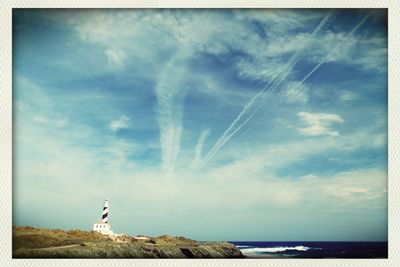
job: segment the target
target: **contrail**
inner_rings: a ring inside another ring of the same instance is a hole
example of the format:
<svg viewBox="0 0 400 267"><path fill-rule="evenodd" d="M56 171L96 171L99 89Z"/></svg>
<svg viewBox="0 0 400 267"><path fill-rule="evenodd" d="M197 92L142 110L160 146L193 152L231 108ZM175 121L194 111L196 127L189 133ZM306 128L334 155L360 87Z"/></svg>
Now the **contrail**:
<svg viewBox="0 0 400 267"><path fill-rule="evenodd" d="M183 60L182 57L174 57L168 62L163 71L157 84L155 89L158 105L158 119L160 130L160 138L163 170L167 173L173 173L174 171L176 159L180 150L180 144L182 132L183 102L185 95L185 91L181 83L181 77L183 77L183 70L180 66Z"/></svg>
<svg viewBox="0 0 400 267"><path fill-rule="evenodd" d="M329 54L328 52L326 59L321 62L318 64L307 74L291 89L295 90L300 86L313 74L324 64L329 61ZM352 36L367 20L371 15L372 14L368 14L364 16L364 17L344 38L348 38ZM276 100L275 105L271 106L263 115L262 118L263 118L272 110L283 101L284 97L281 97L277 102ZM252 124L240 137L240 139L244 137L253 127L256 124ZM294 97L298 96L301 92L295 92ZM339 46L339 45L335 47L336 48L340 47Z"/></svg>
<svg viewBox="0 0 400 267"><path fill-rule="evenodd" d="M203 146L210 133L210 129L205 129L207 130L202 131L198 139L198 141L195 148L195 156L190 167L194 169L198 167L198 166L201 161L201 155Z"/></svg>
<svg viewBox="0 0 400 267"><path fill-rule="evenodd" d="M221 149L223 145L251 119L260 107L253 111L247 119L242 123L238 127L237 125L241 118L245 115L247 111L261 96L265 98L267 89L271 89L267 92L270 96L273 90L277 88L285 79L292 69L298 62L301 50L297 50L291 57L285 67L281 69L268 85L261 90L247 103L239 114L230 125L228 128L218 140L203 160L199 166L202 167ZM326 23L334 14L330 11L321 21L312 33L310 37L313 37ZM284 73L281 75L282 71Z"/></svg>

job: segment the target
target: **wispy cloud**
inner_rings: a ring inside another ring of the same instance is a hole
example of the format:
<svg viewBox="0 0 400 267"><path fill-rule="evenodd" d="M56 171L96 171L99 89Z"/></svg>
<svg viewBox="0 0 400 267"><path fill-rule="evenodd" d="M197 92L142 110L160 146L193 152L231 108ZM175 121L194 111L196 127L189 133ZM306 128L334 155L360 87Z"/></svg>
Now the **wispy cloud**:
<svg viewBox="0 0 400 267"><path fill-rule="evenodd" d="M297 50L290 58L287 63L281 66L275 77L254 96L243 108L237 117L233 121L225 131L205 157L200 167L201 167L208 163L214 156L230 138L234 135L245 125L252 119L259 109L261 104L265 102L265 99L268 99L272 91L276 90L291 72L293 68L299 60L301 54L301 50ZM333 14L332 12L328 12L313 31L311 35L312 36L316 35L323 27L329 20ZM250 114L247 114L249 110ZM243 120L242 117L246 117Z"/></svg>
<svg viewBox="0 0 400 267"><path fill-rule="evenodd" d="M194 158L191 165L192 167L192 168L196 169L199 165L201 161L201 159L203 147L204 144L211 131L210 129L205 129L207 130L203 130L200 135L197 143L195 149Z"/></svg>
<svg viewBox="0 0 400 267"><path fill-rule="evenodd" d="M130 126L130 118L124 115L121 115L119 118L112 121L111 122L109 126L110 130L114 133L118 132L118 130L123 129L129 128Z"/></svg>
<svg viewBox="0 0 400 267"><path fill-rule="evenodd" d="M351 91L344 91L340 93L339 98L342 102L352 102L358 100L360 96L358 96L360 95Z"/></svg>
<svg viewBox="0 0 400 267"><path fill-rule="evenodd" d="M343 123L344 121L339 115L326 113L317 113L299 112L297 115L302 121L308 125L308 127L300 128L297 130L301 133L308 136L322 136L326 135L331 136L339 136L339 132L332 130L331 128L333 123Z"/></svg>
<svg viewBox="0 0 400 267"><path fill-rule="evenodd" d="M60 116L54 116L50 118L46 116L40 115L34 115L32 119L33 121L43 125L53 127L51 126L59 127L63 127L67 126L69 121L68 118Z"/></svg>
<svg viewBox="0 0 400 267"><path fill-rule="evenodd" d="M288 82L283 90L284 94L285 94L284 98L286 103L297 103L295 102L302 103L307 103L309 98L307 93L308 89L308 87L307 86L303 84L299 86L297 86L295 82Z"/></svg>
<svg viewBox="0 0 400 267"><path fill-rule="evenodd" d="M158 105L158 117L160 132L160 136L162 159L162 169L168 173L173 173L175 168L176 160L180 150L181 137L183 128L182 124L183 114L183 103L185 95L185 85L181 82L185 72L182 66L184 63L184 58L174 57L166 64L157 84L155 89Z"/></svg>
<svg viewBox="0 0 400 267"><path fill-rule="evenodd" d="M338 59L337 56L339 55L343 55L342 51L346 49L346 45L353 42L350 40L354 40L353 36L356 31L367 21L371 14L366 14L355 26L351 31L346 34L339 34L345 37L340 39L340 42L327 42L334 45L324 52L323 53L322 59L317 59L321 61L299 81L292 87L286 91L286 97L279 97L275 100L273 105L265 112L263 116L265 117L267 113L273 109L285 100L289 102L292 100L298 99L305 93L302 89L305 81L312 75L323 65L328 62L333 62ZM320 23L314 31L311 36L312 38L315 34L332 14L328 13ZM243 122L241 126L237 129L235 133L251 119L255 114L258 110L258 107L250 116L247 120ZM295 58L299 51L296 51L296 53L292 55L291 59L289 61L293 60L295 65L299 60ZM292 68L288 68L286 75L290 73L291 69ZM273 90L271 90L264 94L270 96L266 94L269 93ZM276 86L279 86L283 80ZM290 96L288 97L287 93L290 93ZM263 96L264 100L267 97ZM242 138L246 133L241 136Z"/></svg>
<svg viewBox="0 0 400 267"><path fill-rule="evenodd" d="M107 57L109 65L112 68L116 68L121 69L125 67L124 61L125 59L125 53L120 49L114 49L108 48L110 49L106 49L105 52L104 52Z"/></svg>

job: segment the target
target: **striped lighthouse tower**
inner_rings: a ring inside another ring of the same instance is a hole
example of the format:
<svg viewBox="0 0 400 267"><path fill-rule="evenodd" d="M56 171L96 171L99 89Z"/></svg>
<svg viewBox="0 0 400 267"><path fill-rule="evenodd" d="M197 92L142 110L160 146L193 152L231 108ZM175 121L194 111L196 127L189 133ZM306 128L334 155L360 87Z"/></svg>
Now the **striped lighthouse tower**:
<svg viewBox="0 0 400 267"><path fill-rule="evenodd" d="M108 219L109 207L108 199L106 198L104 202L103 211L102 218L102 222L107 223L108 223Z"/></svg>
<svg viewBox="0 0 400 267"><path fill-rule="evenodd" d="M106 198L104 202L102 215L102 219L93 225L93 231L99 232L100 233L104 235L112 235L110 236L117 235L111 230L111 226L108 222L109 206L108 199Z"/></svg>

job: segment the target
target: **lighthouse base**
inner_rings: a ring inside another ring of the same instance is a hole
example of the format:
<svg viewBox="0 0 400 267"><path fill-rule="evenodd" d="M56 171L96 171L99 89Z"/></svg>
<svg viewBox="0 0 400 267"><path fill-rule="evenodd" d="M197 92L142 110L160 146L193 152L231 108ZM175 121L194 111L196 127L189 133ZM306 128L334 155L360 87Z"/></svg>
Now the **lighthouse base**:
<svg viewBox="0 0 400 267"><path fill-rule="evenodd" d="M93 225L93 231L98 232L104 235L114 235L114 233L111 229L111 225L102 221L99 221Z"/></svg>

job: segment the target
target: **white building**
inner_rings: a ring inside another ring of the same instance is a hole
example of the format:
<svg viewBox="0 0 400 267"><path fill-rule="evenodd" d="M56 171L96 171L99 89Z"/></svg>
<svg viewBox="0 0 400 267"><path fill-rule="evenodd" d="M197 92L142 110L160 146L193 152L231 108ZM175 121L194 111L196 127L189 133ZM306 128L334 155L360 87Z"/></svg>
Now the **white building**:
<svg viewBox="0 0 400 267"><path fill-rule="evenodd" d="M145 236L134 236L132 237L140 242L146 242L150 240L150 238Z"/></svg>
<svg viewBox="0 0 400 267"><path fill-rule="evenodd" d="M100 233L104 235L112 235L114 234L112 230L111 229L111 225L107 223L105 223L101 220L99 221L93 225L93 231L95 231Z"/></svg>

